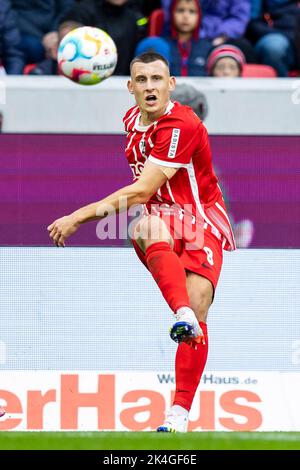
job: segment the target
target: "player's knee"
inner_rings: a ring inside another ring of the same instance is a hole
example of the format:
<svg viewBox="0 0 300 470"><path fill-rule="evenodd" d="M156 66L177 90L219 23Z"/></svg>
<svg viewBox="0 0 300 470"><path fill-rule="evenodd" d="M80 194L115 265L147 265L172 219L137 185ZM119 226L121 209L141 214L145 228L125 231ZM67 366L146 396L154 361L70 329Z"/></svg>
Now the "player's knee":
<svg viewBox="0 0 300 470"><path fill-rule="evenodd" d="M196 296L195 294L192 298L190 298L191 307L195 314L199 322L200 321L206 322L209 308L211 304L211 296L209 293L205 292L198 292Z"/></svg>
<svg viewBox="0 0 300 470"><path fill-rule="evenodd" d="M140 221L135 228L134 233L134 237L136 241L140 240L146 248L154 243L162 241L166 241L172 245L172 238L167 228L162 220L157 216L147 216Z"/></svg>
<svg viewBox="0 0 300 470"><path fill-rule="evenodd" d="M192 308L196 316L198 321L201 322L206 322L207 320L208 313L208 309L199 308L199 306L194 306Z"/></svg>

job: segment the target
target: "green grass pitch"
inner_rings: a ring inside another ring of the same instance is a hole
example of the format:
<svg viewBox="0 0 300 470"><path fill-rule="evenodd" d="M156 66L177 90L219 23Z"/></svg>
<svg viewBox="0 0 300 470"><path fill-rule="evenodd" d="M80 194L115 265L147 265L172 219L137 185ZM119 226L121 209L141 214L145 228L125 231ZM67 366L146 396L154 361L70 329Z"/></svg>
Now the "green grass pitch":
<svg viewBox="0 0 300 470"><path fill-rule="evenodd" d="M170 434L150 432L0 432L0 450L72 450L197 450L300 450L300 433L276 432L197 432L185 434Z"/></svg>

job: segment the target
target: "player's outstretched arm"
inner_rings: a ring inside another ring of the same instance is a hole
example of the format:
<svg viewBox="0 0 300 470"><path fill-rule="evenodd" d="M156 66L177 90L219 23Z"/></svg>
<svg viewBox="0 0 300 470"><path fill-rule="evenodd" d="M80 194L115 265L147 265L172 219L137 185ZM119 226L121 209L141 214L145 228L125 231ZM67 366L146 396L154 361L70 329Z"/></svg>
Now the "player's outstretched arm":
<svg viewBox="0 0 300 470"><path fill-rule="evenodd" d="M77 231L81 224L91 221L102 219L110 215L119 213L122 210L126 210L134 205L145 204L150 198L167 180L175 174L177 170L163 167L148 161L143 170L138 180L134 183L119 190L100 201L88 205L77 210L71 214L56 220L51 224L47 228L50 237L56 246L60 247L65 247L65 240L70 236Z"/></svg>

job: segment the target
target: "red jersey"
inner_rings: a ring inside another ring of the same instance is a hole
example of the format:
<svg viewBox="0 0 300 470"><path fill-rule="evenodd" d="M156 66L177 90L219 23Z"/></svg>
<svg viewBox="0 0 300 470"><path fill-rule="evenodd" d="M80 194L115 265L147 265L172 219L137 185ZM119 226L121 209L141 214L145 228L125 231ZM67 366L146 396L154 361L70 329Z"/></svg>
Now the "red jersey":
<svg viewBox="0 0 300 470"><path fill-rule="evenodd" d="M148 211L153 204L176 205L196 216L200 215L206 224L210 225L216 232L220 232L224 238L223 247L228 250L235 250L235 243L221 191L218 185L218 181L213 169L210 146L206 129L198 117L190 107L182 105L176 102L170 102L163 116L148 126L141 126L139 123L141 115L138 106L131 108L126 114L123 120L127 134L126 150L125 151L128 162L132 170L134 180L138 179L147 160L165 167L178 168L177 173L160 188L151 198L147 204Z"/></svg>

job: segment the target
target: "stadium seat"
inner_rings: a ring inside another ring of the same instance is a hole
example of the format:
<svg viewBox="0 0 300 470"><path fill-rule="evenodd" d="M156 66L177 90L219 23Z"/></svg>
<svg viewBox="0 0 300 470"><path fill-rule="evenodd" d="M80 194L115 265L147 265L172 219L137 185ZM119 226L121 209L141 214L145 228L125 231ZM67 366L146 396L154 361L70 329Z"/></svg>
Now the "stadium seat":
<svg viewBox="0 0 300 470"><path fill-rule="evenodd" d="M289 72L288 76L293 78L297 78L300 77L300 70L293 70Z"/></svg>
<svg viewBox="0 0 300 470"><path fill-rule="evenodd" d="M273 78L277 77L277 73L275 69L272 67L267 65L255 64L247 64L244 66L243 73L243 77L248 78Z"/></svg>
<svg viewBox="0 0 300 470"><path fill-rule="evenodd" d="M24 67L23 72L23 74L26 75L30 74L31 71L35 68L37 64L28 64Z"/></svg>
<svg viewBox="0 0 300 470"><path fill-rule="evenodd" d="M155 9L151 14L149 18L149 22L148 35L151 36L160 36L162 32L163 29L164 17L163 9Z"/></svg>

